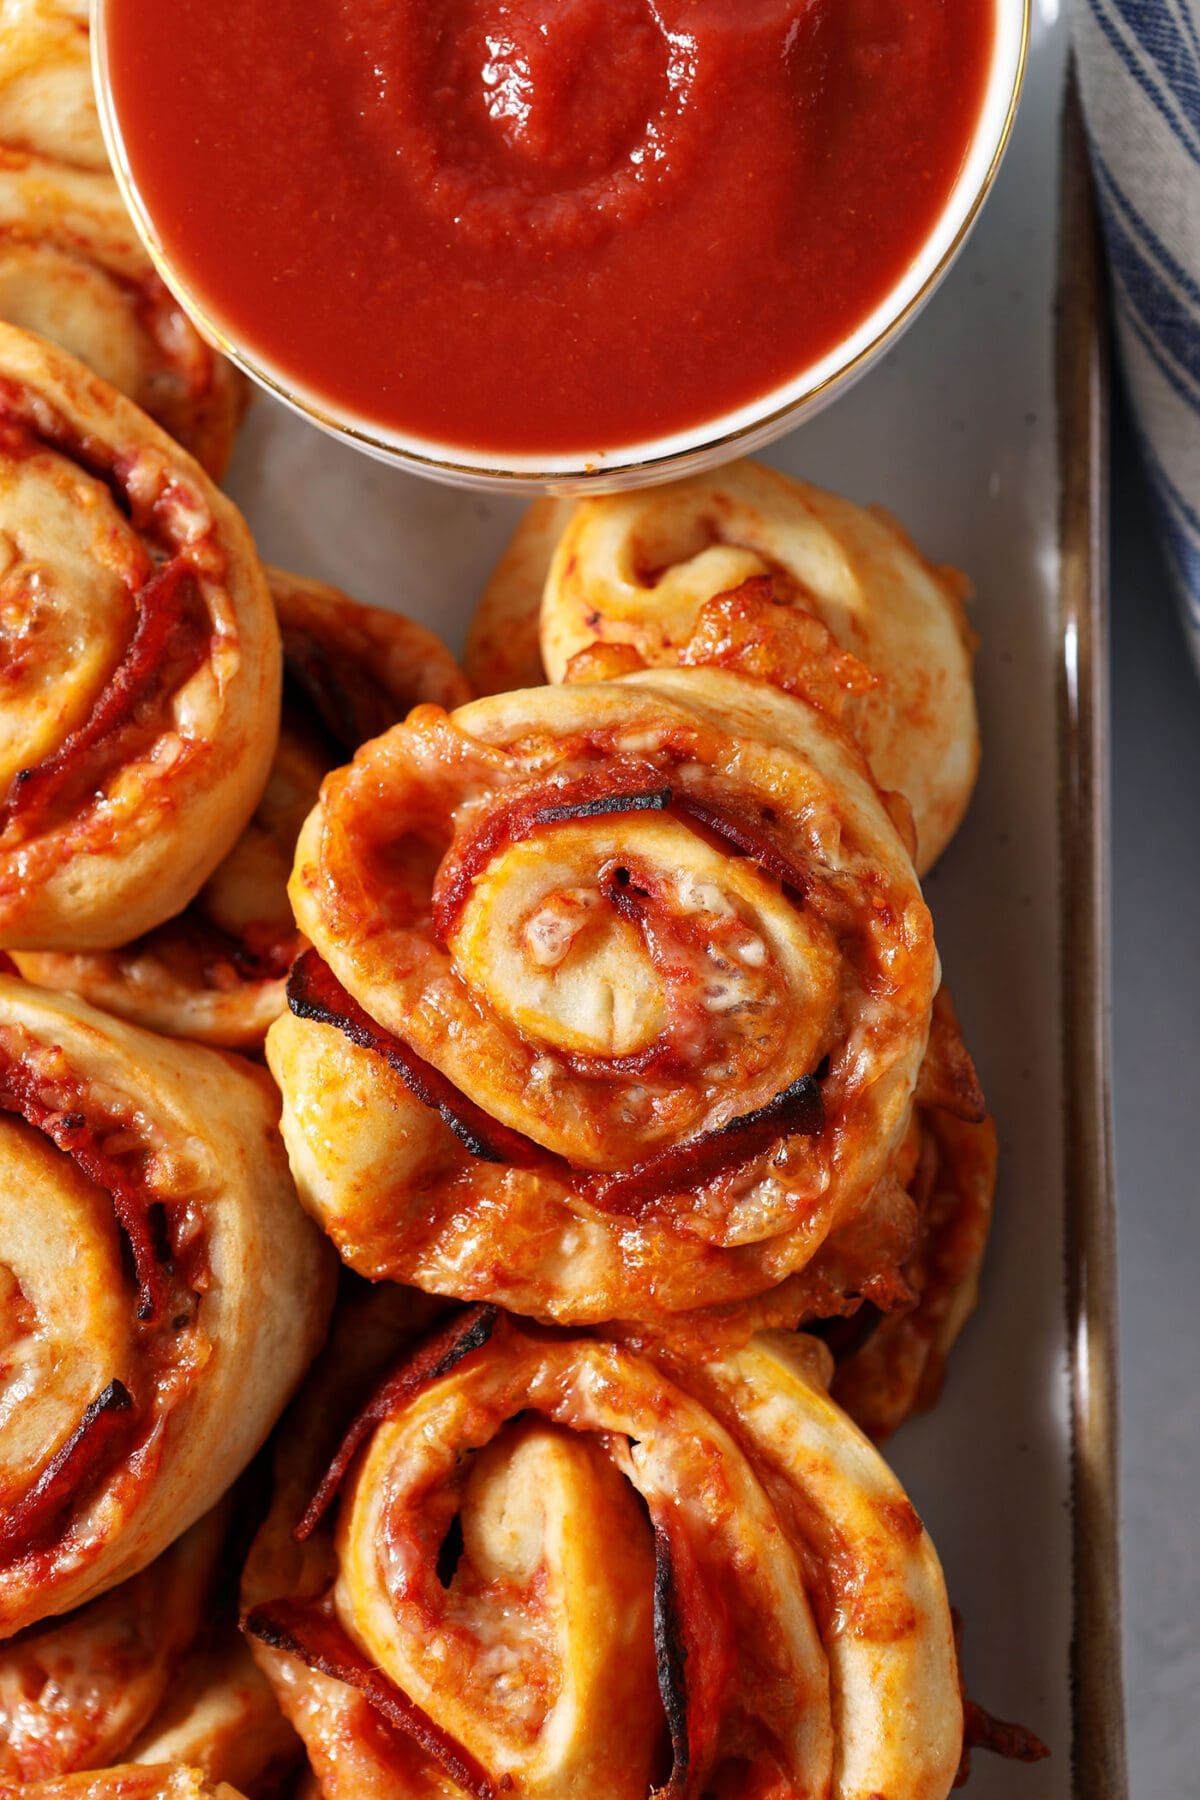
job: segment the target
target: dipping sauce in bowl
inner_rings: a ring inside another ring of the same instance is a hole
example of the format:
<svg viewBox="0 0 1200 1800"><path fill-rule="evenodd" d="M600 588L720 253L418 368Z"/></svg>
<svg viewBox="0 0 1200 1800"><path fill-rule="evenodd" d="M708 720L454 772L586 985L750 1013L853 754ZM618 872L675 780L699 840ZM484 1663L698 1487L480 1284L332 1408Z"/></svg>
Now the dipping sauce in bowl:
<svg viewBox="0 0 1200 1800"><path fill-rule="evenodd" d="M494 465L585 463L703 431L820 364L887 300L943 215L977 133L993 64L998 10L1023 0L288 0L99 0L100 60L110 135L139 217L170 281L215 334L307 408L367 433Z"/></svg>

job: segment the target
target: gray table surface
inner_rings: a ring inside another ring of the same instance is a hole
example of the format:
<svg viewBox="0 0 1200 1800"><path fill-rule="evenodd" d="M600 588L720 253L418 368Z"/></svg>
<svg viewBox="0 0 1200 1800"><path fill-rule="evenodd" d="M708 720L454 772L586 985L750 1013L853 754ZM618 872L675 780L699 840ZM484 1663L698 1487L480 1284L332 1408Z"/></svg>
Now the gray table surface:
<svg viewBox="0 0 1200 1800"><path fill-rule="evenodd" d="M1114 421L1112 535L1112 822L1115 1104L1121 1333L1124 1606L1131 1784L1134 1800L1197 1800L1200 1794L1200 1201L1197 1178L1200 1127L1200 680L1191 662L1155 537L1151 504L1136 457L1127 414L1119 400Z"/></svg>

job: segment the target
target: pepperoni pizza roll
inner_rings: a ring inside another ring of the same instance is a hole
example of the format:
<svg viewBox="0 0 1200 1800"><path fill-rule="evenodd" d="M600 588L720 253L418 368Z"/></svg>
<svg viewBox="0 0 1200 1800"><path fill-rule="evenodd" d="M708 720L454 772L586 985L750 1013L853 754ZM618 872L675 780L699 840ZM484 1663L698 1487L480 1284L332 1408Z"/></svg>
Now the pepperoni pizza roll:
<svg viewBox="0 0 1200 1800"><path fill-rule="evenodd" d="M991 1226L997 1175L997 1137L947 989L937 995L929 1046L918 1083L912 1119L897 1159L897 1172L917 1205L917 1241L902 1270L909 1295L884 1313L868 1300L857 1314L823 1329L838 1364L832 1394L869 1436L882 1440L913 1414L931 1409L941 1393L948 1356L977 1303L981 1271Z"/></svg>
<svg viewBox="0 0 1200 1800"><path fill-rule="evenodd" d="M451 715L423 708L328 778L300 841L291 889L298 924L314 947L292 974L289 1015L271 1029L267 1054L284 1096L284 1132L302 1198L356 1270L562 1322L659 1318L761 1294L806 1265L867 1206L904 1132L939 978L930 922L906 851L853 745L813 706L721 671L655 671L615 683L547 688L477 702Z"/></svg>
<svg viewBox="0 0 1200 1800"><path fill-rule="evenodd" d="M106 170L108 161L95 102L90 58L88 0L0 0L0 146L43 154L61 162L93 170Z"/></svg>
<svg viewBox="0 0 1200 1800"><path fill-rule="evenodd" d="M572 660L599 644L652 668L703 657L692 642L707 603L752 581L769 581L775 604L816 617L873 678L849 703L847 722L861 743L880 787L903 794L915 816L920 873L932 865L958 826L975 782L979 749L972 675L973 641L965 618L963 577L925 561L893 518L799 482L755 462L741 462L664 486L579 501L550 549L561 515L535 509L521 527L486 595L472 634L471 678L483 693L503 684L507 663L484 653L503 627L507 642L521 643L540 607L540 651L550 680L570 679Z"/></svg>
<svg viewBox="0 0 1200 1800"><path fill-rule="evenodd" d="M203 1518L140 1573L65 1616L45 1620L0 1643L0 1781L32 1782L123 1762L182 1762L251 1790L297 1759L298 1744L222 1603L221 1587L230 1509L227 1501Z"/></svg>
<svg viewBox="0 0 1200 1800"><path fill-rule="evenodd" d="M821 1347L806 1338L765 1335L720 1361L665 1366L604 1339L533 1329L486 1307L459 1314L395 1365L355 1416L327 1378L309 1432L288 1431L278 1499L246 1566L247 1629L308 1752L326 1798L604 1795L606 1800L645 1800L648 1795L836 1794L843 1800L903 1794L906 1800L945 1800L958 1765L964 1727L950 1614L937 1555L897 1480L825 1392ZM322 1477L313 1456L332 1455Z"/></svg>
<svg viewBox="0 0 1200 1800"><path fill-rule="evenodd" d="M0 1188L22 1200L0 1210L0 1638L80 1605L140 1572L213 1504L259 1448L321 1339L329 1312L331 1279L325 1248L298 1206L276 1130L277 1100L265 1073L215 1053L158 1039L63 996L45 994L14 977L0 975Z"/></svg>
<svg viewBox="0 0 1200 1800"><path fill-rule="evenodd" d="M138 237L112 176L105 170L81 169L0 146L0 319L42 336L71 353L143 409L218 479L227 465L247 397L243 377L202 339L161 280Z"/></svg>
<svg viewBox="0 0 1200 1800"><path fill-rule="evenodd" d="M61 350L0 324L0 639L6 688L0 722L0 948L110 949L180 911L232 847L263 793L278 732L281 661L279 638L266 581L242 518L187 456L136 409Z"/></svg>
<svg viewBox="0 0 1200 1800"><path fill-rule="evenodd" d="M73 991L94 1004L155 1030L228 1048L259 1048L269 1024L284 1010L286 973L304 944L295 927L286 891L300 827L315 803L323 775L422 701L454 707L468 697L467 685L449 653L430 631L396 614L358 605L334 588L276 570L267 570L284 644L284 697L281 731L270 776L256 813L233 849L182 914L116 950L102 953L19 953L15 959L28 978L46 986Z"/></svg>

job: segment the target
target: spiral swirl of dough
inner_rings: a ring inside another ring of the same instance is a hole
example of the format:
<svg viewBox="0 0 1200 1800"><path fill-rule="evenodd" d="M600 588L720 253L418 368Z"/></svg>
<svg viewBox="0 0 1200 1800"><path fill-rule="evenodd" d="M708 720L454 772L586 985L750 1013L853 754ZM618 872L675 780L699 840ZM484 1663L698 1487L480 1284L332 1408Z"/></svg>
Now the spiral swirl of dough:
<svg viewBox="0 0 1200 1800"><path fill-rule="evenodd" d="M721 671L658 671L616 683L547 688L475 703L451 715L423 708L329 777L301 837L291 889L298 924L315 948L292 976L292 1013L272 1027L267 1052L285 1099L283 1128L302 1197L357 1270L565 1321L661 1316L758 1294L805 1266L868 1201L904 1131L938 977L930 924L905 849L854 748L814 707Z"/></svg>
<svg viewBox="0 0 1200 1800"><path fill-rule="evenodd" d="M281 670L280 642L266 581L242 518L199 468L146 417L65 353L9 326L0 326L0 647L5 701L0 720L0 948L108 949L178 913L231 849L263 792L276 744Z"/></svg>
<svg viewBox="0 0 1200 1800"><path fill-rule="evenodd" d="M894 519L745 460L664 486L581 501L571 509L556 501L536 502L497 568L471 632L467 670L479 692L536 680L531 626L538 621L541 663L552 682L569 678L572 660L597 645L617 648L648 667L670 666L684 658L707 603L758 578L770 579L776 601L815 616L875 679L849 703L847 718L881 787L904 795L916 818L918 872L931 866L957 828L973 788L978 764L978 732L972 678L972 640L965 620L963 577L927 563Z"/></svg>
<svg viewBox="0 0 1200 1800"><path fill-rule="evenodd" d="M277 1135L275 1092L262 1072L199 1048L169 1043L9 975L0 978L0 1174L4 1191L23 1198L0 1215L0 1638L80 1605L140 1572L213 1504L259 1447L320 1340L330 1308L330 1274L324 1248L297 1204Z"/></svg>
<svg viewBox="0 0 1200 1800"><path fill-rule="evenodd" d="M448 651L431 632L400 615L358 605L337 589L275 569L267 570L285 650L282 727L265 793L242 837L182 914L114 951L78 954L22 952L14 959L29 979L47 987L69 990L103 1009L165 1034L229 1048L258 1048L271 1022L286 1008L285 975L304 944L294 925L286 891L299 832L328 770L422 702L453 706L467 699L467 685Z"/></svg>
<svg viewBox="0 0 1200 1800"><path fill-rule="evenodd" d="M388 1376L352 1425L294 1540L296 1484L286 1485L247 1567L248 1627L330 1800L365 1792L419 1796L604 1794L607 1799L765 1793L945 1800L957 1769L963 1730L953 1635L941 1570L927 1535L894 1476L826 1394L819 1346L802 1337L767 1333L731 1356L701 1364L656 1362L602 1339L539 1331L483 1307L454 1318Z"/></svg>

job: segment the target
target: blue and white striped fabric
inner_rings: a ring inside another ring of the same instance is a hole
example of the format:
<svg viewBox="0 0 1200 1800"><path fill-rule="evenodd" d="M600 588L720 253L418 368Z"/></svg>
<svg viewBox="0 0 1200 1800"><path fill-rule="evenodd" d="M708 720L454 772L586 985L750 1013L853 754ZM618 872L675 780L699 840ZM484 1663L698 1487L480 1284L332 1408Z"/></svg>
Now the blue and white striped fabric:
<svg viewBox="0 0 1200 1800"><path fill-rule="evenodd" d="M1193 646L1200 662L1200 0L1073 0L1075 41L1094 168L1116 299L1120 348L1150 472L1157 492L1167 549L1181 592Z"/></svg>

